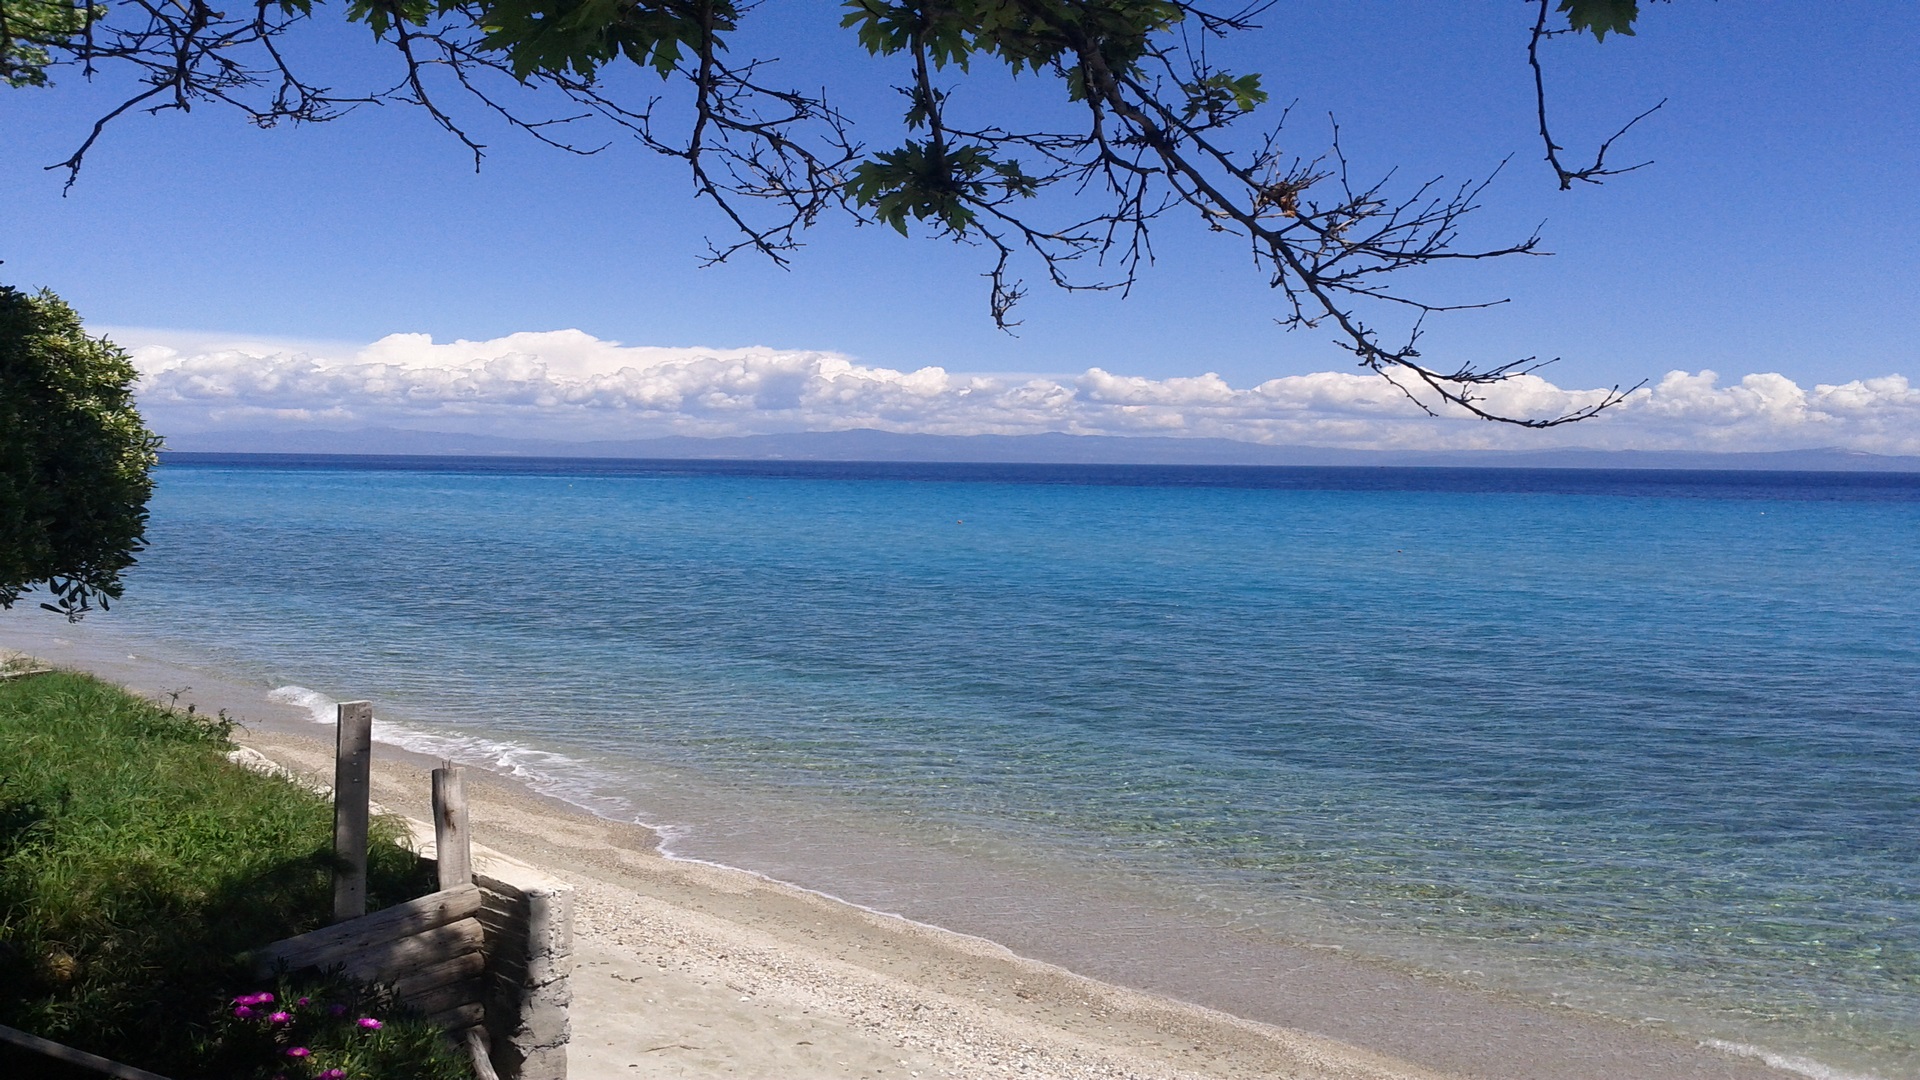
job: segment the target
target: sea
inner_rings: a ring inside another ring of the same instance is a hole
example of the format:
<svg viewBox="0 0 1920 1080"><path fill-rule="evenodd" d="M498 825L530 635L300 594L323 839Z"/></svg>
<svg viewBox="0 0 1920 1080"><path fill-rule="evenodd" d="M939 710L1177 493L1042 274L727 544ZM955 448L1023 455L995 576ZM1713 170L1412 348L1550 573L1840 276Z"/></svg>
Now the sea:
<svg viewBox="0 0 1920 1080"><path fill-rule="evenodd" d="M384 740L505 771L600 814L660 827L671 854L735 865L1142 983L1180 966L1150 925L1201 927L1218 939L1287 943L1727 1046L1818 1077L1920 1078L1920 474L293 457L172 455L158 472L149 541L119 603L84 624L100 641L250 681L326 720L337 699L372 699Z"/></svg>

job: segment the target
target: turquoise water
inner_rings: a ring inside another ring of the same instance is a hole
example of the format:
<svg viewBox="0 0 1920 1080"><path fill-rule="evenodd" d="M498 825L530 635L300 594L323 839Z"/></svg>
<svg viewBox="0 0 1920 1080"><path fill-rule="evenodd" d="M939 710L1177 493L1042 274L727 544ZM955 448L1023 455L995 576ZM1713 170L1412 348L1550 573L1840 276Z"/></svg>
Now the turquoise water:
<svg viewBox="0 0 1920 1080"><path fill-rule="evenodd" d="M917 839L1129 882L1232 932L1332 943L1408 966L1886 1077L1920 1077L1920 477L915 466L474 464L419 468L261 467L217 460L162 468L148 552L112 628L243 675L373 700L408 728L523 748L556 785L571 767L580 800L664 821L669 780L766 798ZM701 820L675 842L700 852Z"/></svg>

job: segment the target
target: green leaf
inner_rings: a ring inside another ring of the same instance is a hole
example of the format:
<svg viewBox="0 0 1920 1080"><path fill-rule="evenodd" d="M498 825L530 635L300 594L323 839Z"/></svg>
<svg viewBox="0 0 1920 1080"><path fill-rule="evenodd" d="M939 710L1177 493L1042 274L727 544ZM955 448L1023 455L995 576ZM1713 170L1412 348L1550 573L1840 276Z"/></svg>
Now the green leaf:
<svg viewBox="0 0 1920 1080"><path fill-rule="evenodd" d="M963 237L978 219L972 205L991 204L1005 199L1033 197L1041 186L1036 178L1024 172L1017 161L996 158L985 148L969 145L942 148L930 142L910 141L899 149L878 153L856 167L844 190L856 204L870 208L876 219L907 235L907 219L935 223L936 231Z"/></svg>
<svg viewBox="0 0 1920 1080"><path fill-rule="evenodd" d="M15 88L49 85L45 69L54 61L47 47L62 47L85 31L90 15L95 22L106 16L104 3L91 11L57 0L0 0L0 56L0 82Z"/></svg>
<svg viewBox="0 0 1920 1080"><path fill-rule="evenodd" d="M671 0L483 0L472 19L483 31L483 48L504 55L515 76L525 82L538 73L570 73L592 82L601 67L622 57L667 79L703 50L707 33L699 6ZM724 50L724 37L737 26L738 5L727 0L717 0L711 13L714 50Z"/></svg>
<svg viewBox="0 0 1920 1080"><path fill-rule="evenodd" d="M1237 114L1247 113L1268 100L1268 95L1260 86L1260 75L1252 74L1236 77L1223 72L1211 74L1196 84L1182 84L1188 99L1183 117L1190 120L1204 114L1212 124L1229 122Z"/></svg>
<svg viewBox="0 0 1920 1080"><path fill-rule="evenodd" d="M1561 0L1558 10L1567 14L1570 28L1577 31L1591 31L1598 40L1603 40L1608 32L1634 37L1633 25L1638 15L1637 0Z"/></svg>

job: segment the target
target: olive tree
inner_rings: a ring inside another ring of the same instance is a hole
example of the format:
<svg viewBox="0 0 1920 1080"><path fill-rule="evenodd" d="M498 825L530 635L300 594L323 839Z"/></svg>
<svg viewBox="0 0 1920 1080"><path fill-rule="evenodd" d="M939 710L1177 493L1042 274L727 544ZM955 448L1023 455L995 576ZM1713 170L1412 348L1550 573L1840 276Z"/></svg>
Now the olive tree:
<svg viewBox="0 0 1920 1080"><path fill-rule="evenodd" d="M1250 31L1275 0L1227 0L1229 8L1182 0L846 0L805 4L808 15L853 36L900 95L901 140L870 149L824 90L793 87L741 31L761 5L750 0L335 0L126 0L0 0L0 47L15 85L39 85L54 68L120 72L128 91L54 167L72 182L101 134L124 115L209 106L232 108L257 126L324 121L371 102L414 105L481 159L476 113L571 153L597 153L606 135L631 138L684 164L696 192L716 206L732 232L712 243L712 261L751 251L783 264L805 230L830 212L976 246L984 256L988 314L1005 329L1032 273L1065 290L1129 290L1152 253L1151 234L1176 222L1237 237L1277 298L1276 319L1288 328L1317 328L1429 412L1444 408L1532 428L1573 422L1620 403L1630 389L1561 416L1515 417L1490 410L1482 389L1540 366L1532 357L1433 367L1420 354L1421 328L1432 314L1498 302L1442 302L1408 291L1409 269L1540 253L1537 234L1469 244L1462 232L1488 181L1355 176L1336 134L1299 136L1260 73L1229 71L1212 60L1208 45ZM1634 33L1637 0L1530 0L1513 24L1517 77L1530 68L1545 157L1562 189L1632 170L1608 164L1609 137L1583 165L1551 133L1542 47L1561 35ZM390 62L388 81L349 87L326 86L292 40L328 12L362 26ZM975 104L968 81L990 67L1013 74L1043 121L1018 120ZM662 91L633 91L619 69L658 76Z"/></svg>
<svg viewBox="0 0 1920 1080"><path fill-rule="evenodd" d="M122 593L121 575L143 548L149 499L160 440L145 428L132 400L135 371L124 351L106 340L88 337L75 311L49 290L34 295L0 285L0 607L10 608L25 593L44 586L53 600L40 606L75 619L97 604L102 610Z"/></svg>

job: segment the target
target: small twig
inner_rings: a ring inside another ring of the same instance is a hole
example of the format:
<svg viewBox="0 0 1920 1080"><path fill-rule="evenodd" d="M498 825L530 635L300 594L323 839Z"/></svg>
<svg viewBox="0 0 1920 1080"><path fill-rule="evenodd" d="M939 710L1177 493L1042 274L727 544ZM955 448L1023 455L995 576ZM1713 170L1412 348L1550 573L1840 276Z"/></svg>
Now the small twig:
<svg viewBox="0 0 1920 1080"><path fill-rule="evenodd" d="M1539 47L1542 42L1567 31L1547 29L1550 0L1537 0L1538 15L1530 35L1527 52L1534 83L1539 132L1545 148L1546 160L1555 171L1561 190L1569 190L1576 181L1599 185L1607 177L1633 172L1652 164L1652 159L1622 168L1608 168L1605 163L1606 155L1613 143L1640 122L1664 106L1666 98L1631 119L1617 131L1599 144L1592 164L1584 168L1569 170L1561 160L1558 153L1565 148L1555 142L1549 129L1544 70L1539 57Z"/></svg>

